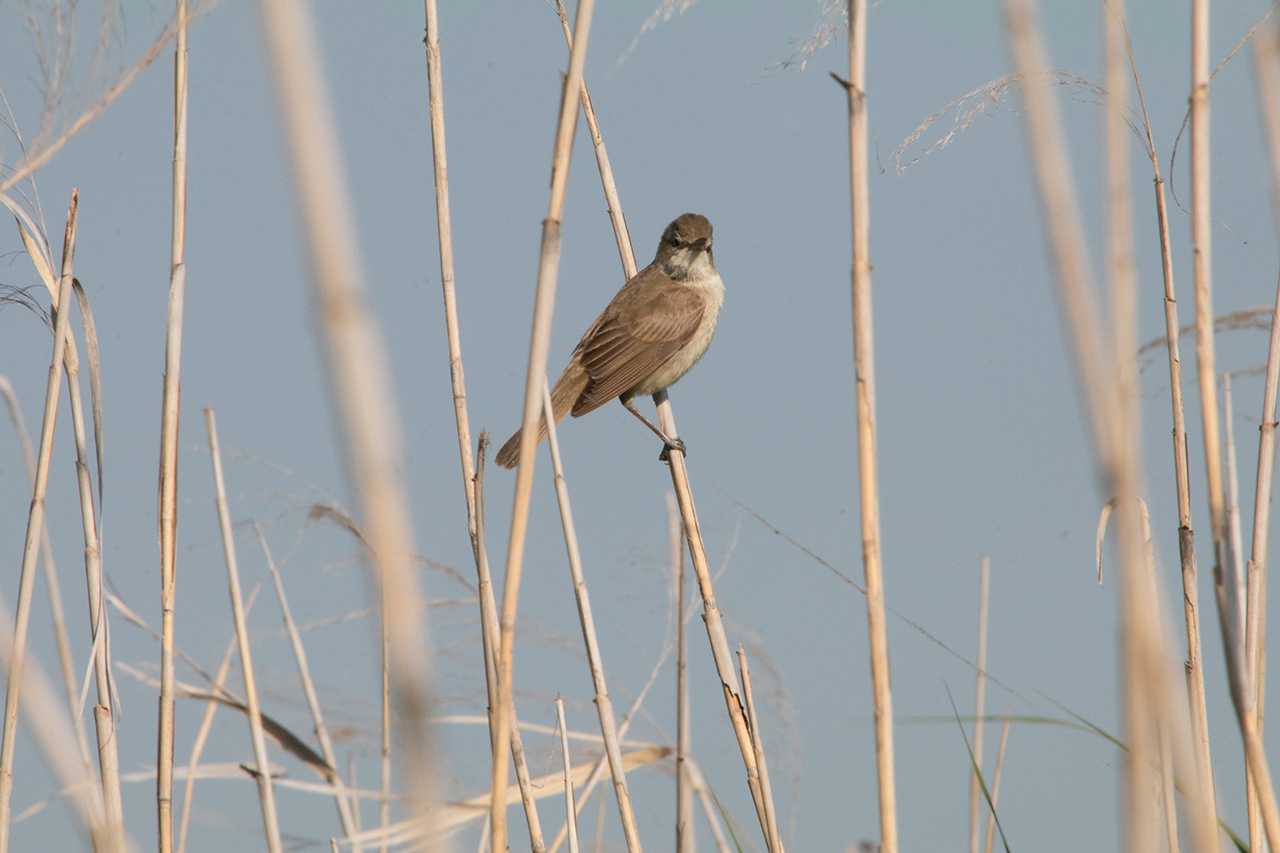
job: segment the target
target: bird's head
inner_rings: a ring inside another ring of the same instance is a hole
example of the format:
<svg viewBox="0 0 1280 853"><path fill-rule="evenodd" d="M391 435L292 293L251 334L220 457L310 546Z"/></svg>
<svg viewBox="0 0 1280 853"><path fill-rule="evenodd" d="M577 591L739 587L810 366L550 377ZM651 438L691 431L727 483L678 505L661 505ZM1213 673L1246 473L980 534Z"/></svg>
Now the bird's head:
<svg viewBox="0 0 1280 853"><path fill-rule="evenodd" d="M670 223L664 231L656 255L655 262L660 265L665 273L674 279L699 278L714 271L714 262L712 252L712 225L704 215L686 212Z"/></svg>

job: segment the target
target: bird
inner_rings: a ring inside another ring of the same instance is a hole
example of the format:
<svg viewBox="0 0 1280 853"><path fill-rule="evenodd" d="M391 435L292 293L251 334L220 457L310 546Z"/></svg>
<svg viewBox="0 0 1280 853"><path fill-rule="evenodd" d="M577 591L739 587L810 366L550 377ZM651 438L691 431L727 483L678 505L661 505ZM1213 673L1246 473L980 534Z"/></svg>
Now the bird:
<svg viewBox="0 0 1280 853"><path fill-rule="evenodd" d="M683 440L665 434L634 407L633 397L661 392L685 375L705 353L712 341L726 291L713 259L711 222L699 213L683 213L664 229L653 262L628 280L584 333L550 394L555 421L559 423L568 413L578 418L616 399L663 441L662 461L669 461L670 451L686 452ZM495 461L504 468L514 468L518 462L522 431L518 430L499 450ZM538 425L538 443L546 437L548 429L544 414Z"/></svg>

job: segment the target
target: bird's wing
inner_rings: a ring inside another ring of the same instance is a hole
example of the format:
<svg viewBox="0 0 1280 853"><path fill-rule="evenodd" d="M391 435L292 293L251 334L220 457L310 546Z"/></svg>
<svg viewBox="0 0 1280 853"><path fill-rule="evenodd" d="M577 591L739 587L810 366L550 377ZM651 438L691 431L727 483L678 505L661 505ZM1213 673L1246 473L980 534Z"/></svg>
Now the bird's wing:
<svg viewBox="0 0 1280 853"><path fill-rule="evenodd" d="M571 411L575 417L585 414L622 395L638 384L689 343L699 326L705 309L705 299L697 292L675 284L657 269L651 268L643 272L618 294L579 344L579 357L591 380Z"/></svg>

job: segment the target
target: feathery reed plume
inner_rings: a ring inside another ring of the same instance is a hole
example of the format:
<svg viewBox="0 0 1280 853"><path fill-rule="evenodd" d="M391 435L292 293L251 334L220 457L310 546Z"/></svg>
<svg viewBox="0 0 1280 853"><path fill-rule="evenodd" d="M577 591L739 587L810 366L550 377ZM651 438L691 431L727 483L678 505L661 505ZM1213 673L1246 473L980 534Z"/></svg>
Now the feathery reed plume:
<svg viewBox="0 0 1280 853"><path fill-rule="evenodd" d="M158 848L161 853L171 852L173 841L172 788L175 717L173 648L175 631L176 579L177 485L179 430L181 404L181 356L186 277L185 262L185 226L187 187L187 40L189 20L187 0L177 0L177 25L174 66L174 137L172 171L171 264L166 336L161 428L158 520L161 564L161 685L159 698L157 750L157 790Z"/></svg>
<svg viewBox="0 0 1280 853"><path fill-rule="evenodd" d="M212 408L204 408L215 488L217 513L227 571L230 602L234 621L245 691L248 720L256 765L255 779L257 784L268 850L272 853L282 853L282 846L271 777L271 771L264 738L262 721L252 660L252 650L247 627L239 577L237 555L227 499L215 415Z"/></svg>
<svg viewBox="0 0 1280 853"><path fill-rule="evenodd" d="M1191 510L1188 452L1179 342L1181 331L1175 289L1165 181L1162 175L1141 79L1138 73L1131 43L1126 35L1126 52L1140 107L1147 154L1152 169L1163 284L1163 306L1166 334L1164 342L1169 366L1173 450L1178 519L1178 536L1183 598L1184 627L1187 640L1184 671L1191 725L1191 735L1199 785L1207 793L1202 799L1202 807L1211 809L1206 820L1216 825L1216 802L1207 719L1206 698L1201 652L1198 575Z"/></svg>
<svg viewBox="0 0 1280 853"><path fill-rule="evenodd" d="M683 454L671 453L669 468L687 542L703 602L704 622L731 723L743 761L753 802L762 834L767 838L768 831L762 792L755 781L758 777L745 709L732 656L715 596L713 584ZM637 271L634 253L621 208L611 166L585 82L581 81L581 101L595 145L598 169L626 280L635 276ZM668 436L678 436L673 412L666 391L653 395L661 429ZM566 41L572 56L576 46L575 39L566 35Z"/></svg>
<svg viewBox="0 0 1280 853"><path fill-rule="evenodd" d="M452 394L469 533L477 575L477 596L481 612L480 623L490 726L491 750L496 731L494 718L498 692L497 661L500 630L484 534L483 490L484 456L488 436L480 435L479 466L473 461L467 397L458 323L447 161L442 63L440 50L437 0L424 0L426 28L424 41L428 75L428 108L431 130L433 171L441 277ZM533 853L541 853L545 848L536 802L530 790L530 779L513 701L511 711L513 723L510 729L511 749Z"/></svg>
<svg viewBox="0 0 1280 853"><path fill-rule="evenodd" d="M866 93L867 0L847 0L849 79L842 82L848 99L852 243L852 277L853 337L857 431L859 510L866 595L874 707L875 743L882 853L897 853L898 843L890 666L885 617L878 483L877 444L869 218L870 212Z"/></svg>
<svg viewBox="0 0 1280 853"><path fill-rule="evenodd" d="M517 471L503 591L500 627L501 631L497 671L499 688L495 730L490 802L492 831L490 848L496 853L507 850L506 810L502 795L506 789L513 673L514 637L535 458L536 428L544 382L560 256L560 229L577 113L576 95L581 85L595 0L579 0L576 14L574 47L570 52L569 69L563 83L554 148L552 179L547 215L543 222L538 274L527 367Z"/></svg>
<svg viewBox="0 0 1280 853"><path fill-rule="evenodd" d="M576 820L576 811L574 801L574 790L571 769L572 771L565 719L563 699L558 693L555 701L562 751L566 816L566 825L568 829L569 847L571 853L579 853L579 841ZM550 412L547 417L552 417L551 423L555 422Z"/></svg>
<svg viewBox="0 0 1280 853"><path fill-rule="evenodd" d="M425 815L431 801L431 761L427 720L430 706L427 675L428 647L422 623L424 608L417 581L412 533L401 475L401 438L380 331L364 302L362 273L335 128L323 82L315 31L305 6L297 0L273 0L260 5L279 104L291 156L294 186L309 252L313 296L341 432L345 438L348 473L357 495L390 639L390 668L406 755L405 766L412 809Z"/></svg>
<svg viewBox="0 0 1280 853"><path fill-rule="evenodd" d="M548 446L552 465L554 484L561 520L572 584L595 694L595 702L625 839L630 853L637 853L641 848L636 821L623 767L622 754L612 702L610 698L584 574L558 442L555 414L549 387L544 379L543 412L548 428ZM570 835L571 850L574 846L575 832L571 824Z"/></svg>
<svg viewBox="0 0 1280 853"><path fill-rule="evenodd" d="M982 769L984 752L983 748L985 724L986 670L988 631L990 559L984 556L980 563L978 633L978 671L976 676L973 745L978 771ZM978 853L979 835L979 772L972 772L969 776L970 853Z"/></svg>

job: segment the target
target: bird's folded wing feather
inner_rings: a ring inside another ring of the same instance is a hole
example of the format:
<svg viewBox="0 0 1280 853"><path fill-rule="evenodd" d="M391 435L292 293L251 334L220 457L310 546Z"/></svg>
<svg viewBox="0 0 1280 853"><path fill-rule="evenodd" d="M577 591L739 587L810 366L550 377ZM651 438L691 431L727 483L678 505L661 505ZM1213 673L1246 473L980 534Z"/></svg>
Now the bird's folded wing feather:
<svg viewBox="0 0 1280 853"><path fill-rule="evenodd" d="M697 292L673 283L655 269L646 280L636 281L618 294L579 345L580 359L591 380L571 411L575 417L585 414L624 394L653 373L691 341L701 322L705 308L705 299Z"/></svg>

